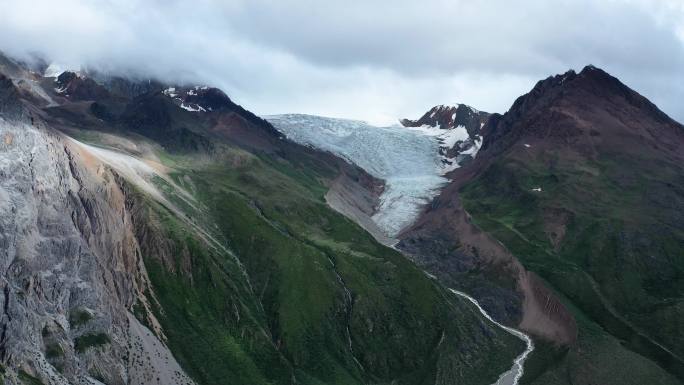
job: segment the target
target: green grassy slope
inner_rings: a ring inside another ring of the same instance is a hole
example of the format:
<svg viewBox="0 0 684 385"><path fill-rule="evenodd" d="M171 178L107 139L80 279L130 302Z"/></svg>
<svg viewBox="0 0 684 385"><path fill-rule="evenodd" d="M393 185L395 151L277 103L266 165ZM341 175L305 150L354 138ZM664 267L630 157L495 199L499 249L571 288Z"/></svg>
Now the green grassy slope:
<svg viewBox="0 0 684 385"><path fill-rule="evenodd" d="M170 174L175 184L192 195L190 200L163 179L156 182L171 203L181 214L132 190L131 211L136 213L136 226L143 248L143 257L154 290L146 295L153 299L155 316L159 319L170 347L182 366L200 384L369 384L490 384L511 365L512 359L524 349L523 342L483 320L474 307L455 297L394 250L381 245L357 225L329 208L324 201L325 181L333 176L329 167L310 167L311 155L299 154L288 160L274 155L256 155L226 146L221 162L194 163L192 157L162 153L159 157L175 170ZM138 307L137 316L148 322Z"/></svg>
<svg viewBox="0 0 684 385"><path fill-rule="evenodd" d="M537 368L528 372L526 383L549 384L607 384L680 383L684 376L684 325L676 321L684 318L684 230L680 208L684 206L684 168L646 156L639 158L622 156L618 153L604 153L593 160L546 149L532 156L511 152L503 156L461 190L464 206L473 216L477 224L500 240L531 270L536 272L561 294L577 319L580 331L578 347L568 352L540 348L529 362ZM535 379L535 375L541 375L545 368L551 371ZM532 190L541 186L542 192Z"/></svg>

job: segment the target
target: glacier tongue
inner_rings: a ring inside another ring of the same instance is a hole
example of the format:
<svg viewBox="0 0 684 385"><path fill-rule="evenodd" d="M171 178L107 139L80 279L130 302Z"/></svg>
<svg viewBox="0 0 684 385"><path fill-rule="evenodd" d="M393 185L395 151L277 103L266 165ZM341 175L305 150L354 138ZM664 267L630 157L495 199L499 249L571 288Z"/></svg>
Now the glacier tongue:
<svg viewBox="0 0 684 385"><path fill-rule="evenodd" d="M410 129L399 126L379 127L360 121L296 114L268 116L267 120L290 139L296 142L333 153L362 168L372 175L385 180L386 185L385 190L380 198L381 202L376 214L372 218L376 223L388 236L393 237L415 220L420 212L421 206L429 202L447 181L443 174L455 167L444 162L444 158L439 153L439 147L444 144L440 137L422 130Z"/></svg>

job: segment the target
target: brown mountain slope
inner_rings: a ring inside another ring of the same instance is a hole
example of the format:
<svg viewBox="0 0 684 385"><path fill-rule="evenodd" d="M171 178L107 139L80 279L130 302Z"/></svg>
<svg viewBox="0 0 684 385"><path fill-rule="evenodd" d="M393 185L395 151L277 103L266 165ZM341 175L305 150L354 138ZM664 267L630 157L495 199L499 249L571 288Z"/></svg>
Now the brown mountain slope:
<svg viewBox="0 0 684 385"><path fill-rule="evenodd" d="M498 284L474 292L501 318L544 340L568 343L557 337L571 334L577 324L577 339L565 350L540 348L530 361L525 381L543 383L671 383L684 378L684 209L684 129L646 99L603 71L590 65L578 74L572 71L540 81L529 93L519 98L505 115L494 114L483 128L484 142L476 160L469 166L453 171L453 181L433 203L413 228L404 234L401 246L422 258L423 263L441 272L443 279L477 288L486 276ZM522 273L511 253L530 273ZM618 375L613 370L618 362L624 369Z"/></svg>

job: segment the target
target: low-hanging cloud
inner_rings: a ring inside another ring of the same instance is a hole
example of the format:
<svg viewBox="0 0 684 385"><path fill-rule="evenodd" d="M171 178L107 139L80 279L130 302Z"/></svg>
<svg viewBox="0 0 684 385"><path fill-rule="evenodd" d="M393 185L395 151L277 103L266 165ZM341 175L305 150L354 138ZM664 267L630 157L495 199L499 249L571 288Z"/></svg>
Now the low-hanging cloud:
<svg viewBox="0 0 684 385"><path fill-rule="evenodd" d="M486 1L425 0L331 1L296 0L284 1L255 0L235 1L87 0L33 1L0 0L0 49L21 58L37 52L54 61L73 67L85 66L111 72L211 84L221 87L238 102L260 114L299 112L382 121L419 114L434 104L463 102L488 111L505 111L516 97L530 89L537 79L590 63L601 66L649 98L674 117L684 121L684 110L680 102L684 97L684 3L673 1L624 0Z"/></svg>

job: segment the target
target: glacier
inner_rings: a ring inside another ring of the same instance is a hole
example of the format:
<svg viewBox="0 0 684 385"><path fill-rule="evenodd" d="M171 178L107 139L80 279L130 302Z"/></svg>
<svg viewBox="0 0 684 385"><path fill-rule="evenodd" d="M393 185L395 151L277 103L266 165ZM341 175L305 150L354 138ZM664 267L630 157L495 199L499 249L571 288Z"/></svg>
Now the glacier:
<svg viewBox="0 0 684 385"><path fill-rule="evenodd" d="M387 236L394 237L415 221L422 207L438 194L440 190L448 181L444 174L458 166L458 158L451 160L440 154L440 147L463 139L464 129L442 130L436 128L414 129L396 125L382 127L369 124L363 121L299 114L270 115L265 117L274 127L294 142L330 152L362 168L370 174L385 181L385 189L380 198L380 204L372 219Z"/></svg>
<svg viewBox="0 0 684 385"><path fill-rule="evenodd" d="M374 126L362 121L297 114L266 116L270 123L292 141L332 153L362 168L372 175L385 180L385 189L380 197L380 204L372 219L388 237L394 238L405 228L413 223L420 213L422 206L430 202L448 181L444 174L458 167L466 156L475 157L482 142L481 134L470 138L463 126L446 129L434 126L406 127L398 125L384 127ZM526 350L515 358L510 369L502 373L494 385L518 385L524 373L524 362L535 348L532 339L524 333L495 321L474 298L460 291L448 289L453 293L473 304L486 319L526 343ZM457 149L457 155L452 158L446 156L447 150L453 147ZM432 280L437 277L425 272Z"/></svg>

